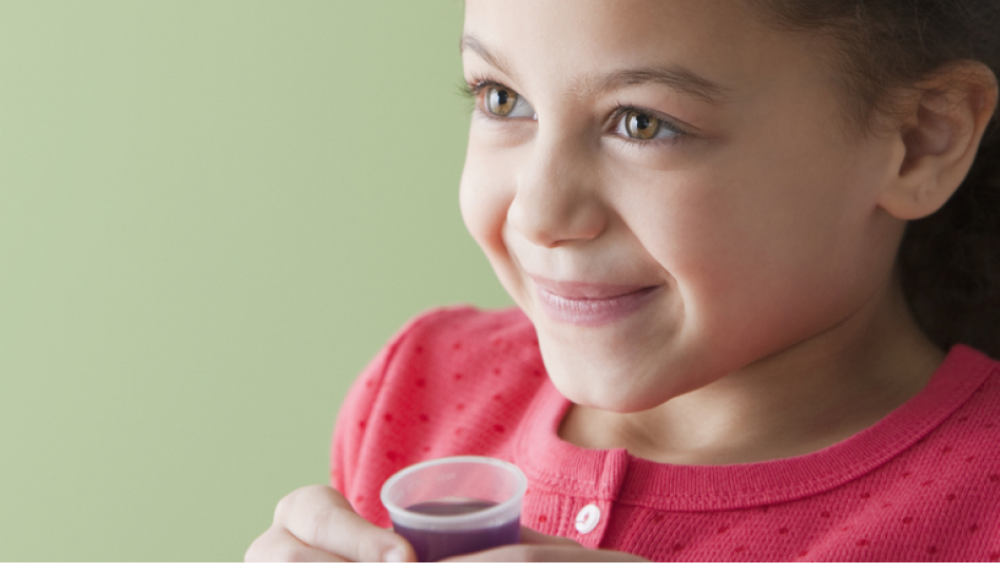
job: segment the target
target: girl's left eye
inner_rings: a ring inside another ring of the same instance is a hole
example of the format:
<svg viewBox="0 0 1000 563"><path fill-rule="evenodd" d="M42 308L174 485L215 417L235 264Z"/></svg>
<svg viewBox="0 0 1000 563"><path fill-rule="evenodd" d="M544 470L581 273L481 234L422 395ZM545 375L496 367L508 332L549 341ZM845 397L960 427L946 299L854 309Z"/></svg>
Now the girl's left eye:
<svg viewBox="0 0 1000 563"><path fill-rule="evenodd" d="M621 112L616 128L615 133L626 138L643 141L647 140L675 138L682 133L677 128L655 116L638 110L629 109Z"/></svg>

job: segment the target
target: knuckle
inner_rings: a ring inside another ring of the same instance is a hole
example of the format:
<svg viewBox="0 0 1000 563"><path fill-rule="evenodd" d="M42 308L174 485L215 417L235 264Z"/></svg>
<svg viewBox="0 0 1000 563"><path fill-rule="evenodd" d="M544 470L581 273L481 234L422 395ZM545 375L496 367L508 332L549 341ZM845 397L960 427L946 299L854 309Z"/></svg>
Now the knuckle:
<svg viewBox="0 0 1000 563"><path fill-rule="evenodd" d="M244 558L244 563L308 563L311 559L305 548L292 542L283 541L279 534L270 530L251 544Z"/></svg>
<svg viewBox="0 0 1000 563"><path fill-rule="evenodd" d="M385 545L380 539L377 534L369 533L359 534L359 536L356 541L356 553L358 560L365 561L377 561L381 560L382 551L385 549Z"/></svg>
<svg viewBox="0 0 1000 563"><path fill-rule="evenodd" d="M307 531L308 537L302 539L309 544L315 544L328 535L331 528L332 520L332 515L330 511L326 510L318 510L312 512L307 518L308 525L304 527Z"/></svg>
<svg viewBox="0 0 1000 563"><path fill-rule="evenodd" d="M269 561L275 559L272 553L274 551L275 535L273 529L269 529L253 541L244 555L244 561L250 562L253 561Z"/></svg>
<svg viewBox="0 0 1000 563"><path fill-rule="evenodd" d="M244 562L250 562L263 561L264 559L261 555L261 548L259 544L261 538L257 538L249 547L246 552L244 556Z"/></svg>
<svg viewBox="0 0 1000 563"><path fill-rule="evenodd" d="M309 485L295 490L281 498L275 508L274 523L285 522L296 512L297 508L309 499L317 496L324 487L320 485Z"/></svg>
<svg viewBox="0 0 1000 563"><path fill-rule="evenodd" d="M306 550L299 548L294 548L289 551L287 555L282 561L293 562L301 562L314 561L315 559Z"/></svg>

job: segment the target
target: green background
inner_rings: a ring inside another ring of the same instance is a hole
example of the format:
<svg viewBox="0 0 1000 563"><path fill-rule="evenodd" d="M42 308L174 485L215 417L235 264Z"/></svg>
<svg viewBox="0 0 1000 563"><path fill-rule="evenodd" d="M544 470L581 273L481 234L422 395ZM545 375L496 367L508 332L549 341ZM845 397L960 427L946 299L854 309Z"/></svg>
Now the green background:
<svg viewBox="0 0 1000 563"><path fill-rule="evenodd" d="M276 500L299 486L327 481L328 445L339 403L352 379L405 320L431 306L464 302L492 308L510 303L460 220L457 196L470 104L457 93L462 73L457 47L462 17L461 0L253 1L1 1L0 22L0 560L240 560L251 541L269 525Z"/></svg>

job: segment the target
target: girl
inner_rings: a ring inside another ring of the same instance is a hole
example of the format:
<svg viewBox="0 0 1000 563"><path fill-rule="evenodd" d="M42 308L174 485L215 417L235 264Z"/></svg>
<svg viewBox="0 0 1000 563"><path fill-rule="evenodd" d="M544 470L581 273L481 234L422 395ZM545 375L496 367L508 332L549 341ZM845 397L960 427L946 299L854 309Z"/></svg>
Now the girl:
<svg viewBox="0 0 1000 563"><path fill-rule="evenodd" d="M519 308L495 313L459 307L431 312L407 325L364 372L341 410L332 452L332 486L298 489L278 503L273 526L249 548L247 559L409 560L414 552L388 525L377 494L385 478L409 464L446 455L477 454L512 460L530 477L523 515L525 543L470 555L466 559L907 560L1000 560L1000 365L987 356L999 354L1000 178L997 138L988 136L997 103L1000 13L995 0L468 0L461 48L466 80L476 103L461 188L462 217Z"/></svg>

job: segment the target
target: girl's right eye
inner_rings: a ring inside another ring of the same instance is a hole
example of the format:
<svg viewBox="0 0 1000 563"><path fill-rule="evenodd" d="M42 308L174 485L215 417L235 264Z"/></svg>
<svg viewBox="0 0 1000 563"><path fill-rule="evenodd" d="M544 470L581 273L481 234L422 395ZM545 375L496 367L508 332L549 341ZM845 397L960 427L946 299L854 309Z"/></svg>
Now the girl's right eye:
<svg viewBox="0 0 1000 563"><path fill-rule="evenodd" d="M526 100L509 88L493 84L484 86L480 91L481 106L484 112L493 117L512 118L524 117L535 119L536 115L534 110Z"/></svg>

